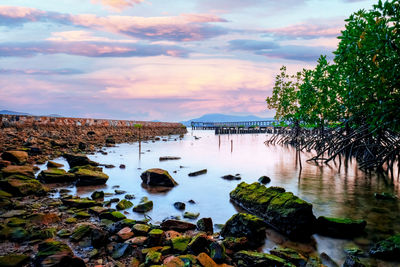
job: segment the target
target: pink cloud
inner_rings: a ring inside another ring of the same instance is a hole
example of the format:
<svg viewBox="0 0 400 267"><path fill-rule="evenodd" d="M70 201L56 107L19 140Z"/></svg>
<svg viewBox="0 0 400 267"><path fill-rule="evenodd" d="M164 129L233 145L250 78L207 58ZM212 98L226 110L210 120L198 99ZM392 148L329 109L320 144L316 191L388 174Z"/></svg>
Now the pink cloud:
<svg viewBox="0 0 400 267"><path fill-rule="evenodd" d="M106 6L110 7L116 10L121 10L125 8L130 7L137 4L144 2L144 0L92 0L92 3L99 3L105 6Z"/></svg>

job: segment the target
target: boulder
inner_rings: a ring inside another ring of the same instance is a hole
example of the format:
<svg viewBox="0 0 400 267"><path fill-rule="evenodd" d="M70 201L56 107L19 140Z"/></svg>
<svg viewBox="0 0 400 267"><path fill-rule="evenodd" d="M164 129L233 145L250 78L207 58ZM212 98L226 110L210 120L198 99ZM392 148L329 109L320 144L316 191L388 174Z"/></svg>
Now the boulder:
<svg viewBox="0 0 400 267"><path fill-rule="evenodd" d="M379 258L386 260L400 260L400 234L397 234L377 243L370 249L369 254L374 257Z"/></svg>
<svg viewBox="0 0 400 267"><path fill-rule="evenodd" d="M179 232L183 232L196 229L196 225L188 222L177 220L165 220L167 221L163 221L161 224L162 229L167 230L174 230Z"/></svg>
<svg viewBox="0 0 400 267"><path fill-rule="evenodd" d="M281 267L286 266L286 264L285 260L279 257L269 254L250 251L240 251L234 254L234 261L240 266L257 267L268 266Z"/></svg>
<svg viewBox="0 0 400 267"><path fill-rule="evenodd" d="M197 224L197 229L200 231L206 232L208 234L213 234L213 223L211 218L202 218L198 220L196 224Z"/></svg>
<svg viewBox="0 0 400 267"><path fill-rule="evenodd" d="M61 169L52 168L50 169L44 170L39 173L38 178L41 182L46 183L57 183L72 182L76 181L76 177L74 174L66 172L65 170Z"/></svg>
<svg viewBox="0 0 400 267"><path fill-rule="evenodd" d="M48 189L46 188L38 181L29 177L21 175L13 175L1 180L0 181L0 188L10 193L15 196L39 195L44 195L46 194Z"/></svg>
<svg viewBox="0 0 400 267"><path fill-rule="evenodd" d="M123 210L129 208L133 206L133 203L125 199L122 199L116 206L117 209L119 210Z"/></svg>
<svg viewBox="0 0 400 267"><path fill-rule="evenodd" d="M180 202L176 202L173 204L176 209L181 210L185 210L186 205L184 204L186 203Z"/></svg>
<svg viewBox="0 0 400 267"><path fill-rule="evenodd" d="M317 232L321 234L330 236L335 237L353 237L362 234L367 224L365 220L355 220L344 218L335 218L320 216L317 221Z"/></svg>
<svg viewBox="0 0 400 267"><path fill-rule="evenodd" d="M295 266L306 266L308 261L307 257L306 257L300 253L293 249L289 248L275 248L270 251L270 254L274 255L285 260L289 262ZM308 266L312 266L311 264Z"/></svg>
<svg viewBox="0 0 400 267"><path fill-rule="evenodd" d="M7 151L2 154L2 159L17 164L23 164L27 162L28 158L28 153L24 151Z"/></svg>
<svg viewBox="0 0 400 267"><path fill-rule="evenodd" d="M35 178L35 176L33 166L27 165L21 166L17 166L11 165L2 169L2 176L5 178L12 175L18 175L25 176L31 178Z"/></svg>
<svg viewBox="0 0 400 267"><path fill-rule="evenodd" d="M0 256L0 266L5 267L17 267L24 266L30 261L30 257L26 255L18 254L10 254L8 255Z"/></svg>
<svg viewBox="0 0 400 267"><path fill-rule="evenodd" d="M56 241L49 239L39 244L38 251L35 258L35 266L57 267L58 266L67 266L82 267L86 266L82 259L75 257L70 247L66 244L62 242Z"/></svg>
<svg viewBox="0 0 400 267"><path fill-rule="evenodd" d="M258 179L258 183L259 182L262 184L266 184L271 182L271 181L270 177L266 176L262 176Z"/></svg>
<svg viewBox="0 0 400 267"><path fill-rule="evenodd" d="M93 200L91 200L87 198L72 198L68 199L62 199L63 204L70 207L81 208L86 208L102 205L97 202Z"/></svg>
<svg viewBox="0 0 400 267"><path fill-rule="evenodd" d="M161 169L157 168L153 168L146 171L141 174L141 178L144 184L151 186L158 186L173 187L177 185L177 183L166 170Z"/></svg>
<svg viewBox="0 0 400 267"><path fill-rule="evenodd" d="M105 193L104 195L104 191L94 191L91 195L91 199L95 200L100 199L104 199Z"/></svg>
<svg viewBox="0 0 400 267"><path fill-rule="evenodd" d="M100 185L102 185L106 183L109 178L109 176L102 172L89 170L87 169L82 168L80 169L74 173L77 181L76 185L79 186Z"/></svg>
<svg viewBox="0 0 400 267"><path fill-rule="evenodd" d="M239 213L232 216L226 223L221 230L221 235L224 237L245 237L251 242L251 246L258 247L262 245L266 236L266 225L264 221L260 218L256 216L249 214L243 213Z"/></svg>
<svg viewBox="0 0 400 267"><path fill-rule="evenodd" d="M288 235L290 238L300 240L309 238L314 233L315 229L316 219L312 211L312 205L289 192L285 192L284 188L274 187L270 187L268 188L259 183L248 184L242 181L230 194L230 197L232 201L249 212L260 217L266 222L273 227L284 234Z"/></svg>
<svg viewBox="0 0 400 267"><path fill-rule="evenodd" d="M47 168L60 168L65 166L63 164L52 161L49 160L47 163Z"/></svg>
<svg viewBox="0 0 400 267"><path fill-rule="evenodd" d="M95 162L90 160L86 155L80 154L71 154L67 153L62 156L67 160L67 161L71 169L72 168L77 166L81 166L88 165L96 166L99 164Z"/></svg>

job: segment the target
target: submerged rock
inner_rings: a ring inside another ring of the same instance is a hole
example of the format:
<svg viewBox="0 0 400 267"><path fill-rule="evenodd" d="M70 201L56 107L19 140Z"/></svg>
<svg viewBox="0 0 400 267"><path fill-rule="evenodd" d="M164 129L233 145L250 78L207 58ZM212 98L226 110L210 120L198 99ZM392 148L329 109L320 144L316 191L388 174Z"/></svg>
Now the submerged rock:
<svg viewBox="0 0 400 267"><path fill-rule="evenodd" d="M72 168L77 166L81 166L88 165L96 166L99 164L95 162L90 160L86 155L80 154L71 154L67 153L62 156L67 160L67 161L71 169Z"/></svg>
<svg viewBox="0 0 400 267"><path fill-rule="evenodd" d="M180 210L184 210L186 206L185 203L181 202L176 202L173 204L176 209Z"/></svg>
<svg viewBox="0 0 400 267"><path fill-rule="evenodd" d="M285 192L284 188L274 187L270 187L268 188L258 183L248 184L242 181L230 194L231 200L242 207L246 210L261 217L266 222L281 232L294 239L307 239L314 233L315 229L316 219L312 211L312 205L289 192Z"/></svg>
<svg viewBox="0 0 400 267"><path fill-rule="evenodd" d="M264 221L260 218L256 216L249 214L243 213L239 213L232 216L226 223L221 230L221 235L224 237L246 237L251 243L252 247L258 247L263 244L266 236L266 225Z"/></svg>
<svg viewBox="0 0 400 267"><path fill-rule="evenodd" d="M199 217L200 213L185 212L183 216L185 218L191 219L195 219Z"/></svg>
<svg viewBox="0 0 400 267"><path fill-rule="evenodd" d="M258 179L258 183L259 182L262 184L266 184L271 182L271 181L270 177L266 176L262 176Z"/></svg>
<svg viewBox="0 0 400 267"><path fill-rule="evenodd" d="M397 234L377 243L370 249L369 254L377 258L379 258L387 260L400 260L400 234Z"/></svg>
<svg viewBox="0 0 400 267"><path fill-rule="evenodd" d="M188 222L177 220L166 220L161 223L161 227L165 230L174 230L180 232L184 232L188 230L192 230L196 229L196 225Z"/></svg>
<svg viewBox="0 0 400 267"><path fill-rule="evenodd" d="M46 183L57 183L72 182L76 181L76 177L74 174L66 172L66 171L62 169L50 168L52 169L43 170L38 176L38 178L41 182Z"/></svg>
<svg viewBox="0 0 400 267"><path fill-rule="evenodd" d="M163 156L159 158L159 161L176 160L180 160L181 158L182 157L170 156Z"/></svg>
<svg viewBox="0 0 400 267"><path fill-rule="evenodd" d="M241 177L238 175L233 175L227 174L229 175L225 175L220 178L222 178L226 180L241 180Z"/></svg>
<svg viewBox="0 0 400 267"><path fill-rule="evenodd" d="M150 186L158 186L173 187L177 185L177 183L166 170L161 169L157 168L152 168L154 169L149 169L141 174L141 178L144 184L146 184Z"/></svg>
<svg viewBox="0 0 400 267"><path fill-rule="evenodd" d="M204 169L194 172L189 173L188 176L192 177L197 176L204 174L208 173L207 172L207 169Z"/></svg>
<svg viewBox="0 0 400 267"><path fill-rule="evenodd" d="M322 216L320 216L317 221L317 231L318 233L335 237L353 237L362 234L367 224L365 220L354 220L346 218L333 218Z"/></svg>
<svg viewBox="0 0 400 267"><path fill-rule="evenodd" d="M119 210L123 210L129 208L133 206L133 203L125 199L122 199L116 206L117 209Z"/></svg>
<svg viewBox="0 0 400 267"><path fill-rule="evenodd" d="M374 196L376 199L385 200L395 200L398 198L394 195L389 193L384 192L382 193L375 193Z"/></svg>
<svg viewBox="0 0 400 267"><path fill-rule="evenodd" d="M100 199L104 199L105 193L104 195L104 191L95 191L91 194L91 198L94 200Z"/></svg>

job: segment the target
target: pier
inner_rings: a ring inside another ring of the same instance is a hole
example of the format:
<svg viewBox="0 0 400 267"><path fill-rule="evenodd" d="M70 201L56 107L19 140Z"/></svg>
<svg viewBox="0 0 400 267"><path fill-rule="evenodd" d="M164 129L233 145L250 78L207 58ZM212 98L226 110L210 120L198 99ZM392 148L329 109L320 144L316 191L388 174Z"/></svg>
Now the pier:
<svg viewBox="0 0 400 267"><path fill-rule="evenodd" d="M193 130L214 130L216 134L242 134L253 133L251 134L258 133L275 133L277 129L281 127L276 126L279 121L273 120L265 120L263 121L251 121L229 122L191 122L191 126Z"/></svg>

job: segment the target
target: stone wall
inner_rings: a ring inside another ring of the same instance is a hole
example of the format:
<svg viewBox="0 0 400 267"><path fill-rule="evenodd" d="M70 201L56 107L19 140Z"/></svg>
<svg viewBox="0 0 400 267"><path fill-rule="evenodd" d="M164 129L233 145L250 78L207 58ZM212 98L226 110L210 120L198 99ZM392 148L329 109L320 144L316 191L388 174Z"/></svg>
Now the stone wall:
<svg viewBox="0 0 400 267"><path fill-rule="evenodd" d="M36 156L37 159L49 156L54 157L64 152L90 152L105 145L110 145L141 140L159 140L155 136L180 135L187 133L186 127L179 123L153 122L99 119L54 117L32 116L8 115L0 115L0 152L12 149L27 150L32 156Z"/></svg>

